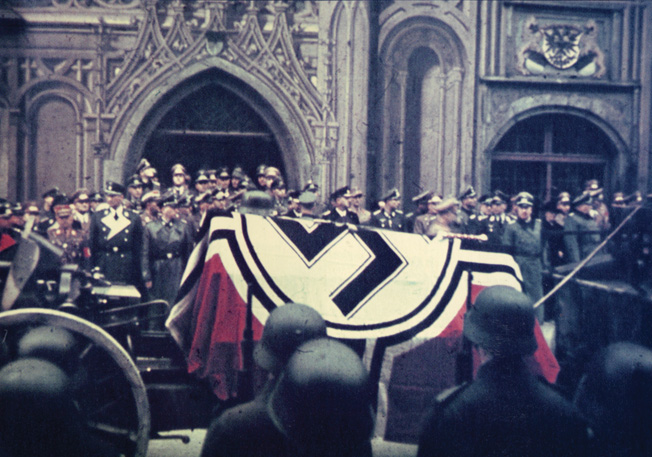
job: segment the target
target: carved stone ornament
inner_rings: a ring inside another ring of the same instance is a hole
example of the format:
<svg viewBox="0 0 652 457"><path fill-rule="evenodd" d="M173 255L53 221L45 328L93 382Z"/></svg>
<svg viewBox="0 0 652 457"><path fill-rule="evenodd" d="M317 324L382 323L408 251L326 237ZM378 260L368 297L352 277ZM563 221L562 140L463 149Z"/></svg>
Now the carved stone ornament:
<svg viewBox="0 0 652 457"><path fill-rule="evenodd" d="M523 39L524 44L518 55L518 70L522 73L528 75L549 74L553 73L598 78L605 74L604 54L596 43L597 27L595 21L589 21L582 26L571 24L556 24L544 26L540 26L534 17L530 17L524 24Z"/></svg>

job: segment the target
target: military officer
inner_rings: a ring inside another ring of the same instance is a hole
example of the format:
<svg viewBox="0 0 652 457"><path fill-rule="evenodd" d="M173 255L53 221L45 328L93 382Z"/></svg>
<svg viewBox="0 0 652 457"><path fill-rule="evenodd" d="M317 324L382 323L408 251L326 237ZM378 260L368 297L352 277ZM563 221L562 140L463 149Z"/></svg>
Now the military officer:
<svg viewBox="0 0 652 457"><path fill-rule="evenodd" d="M108 207L92 215L89 236L91 252L91 262L93 267L98 267L108 280L112 282L130 284L142 289L141 257L142 251L142 224L138 214L124 207L123 200L125 189L122 185L108 180L105 187L105 193Z"/></svg>
<svg viewBox="0 0 652 457"><path fill-rule="evenodd" d="M196 195L200 195L209 190L209 185L210 185L208 176L206 170L198 170L195 181L195 188L193 193L196 197Z"/></svg>
<svg viewBox="0 0 652 457"><path fill-rule="evenodd" d="M307 191L303 191L300 195L298 199L299 207L299 215L298 217L302 218L311 219L316 217L314 210L317 202L317 195L313 192Z"/></svg>
<svg viewBox="0 0 652 457"><path fill-rule="evenodd" d="M216 177L216 187L215 189L223 192L228 195L230 192L231 174L227 167L221 167L217 170Z"/></svg>
<svg viewBox="0 0 652 457"><path fill-rule="evenodd" d="M502 238L502 244L510 250L521 271L523 279L523 292L534 302L538 301L543 295L542 283L543 277L542 265L543 249L541 230L541 221L532 217L534 199L532 195L526 192L522 192L517 195L515 202L517 214L517 221L509 221L505 227ZM541 324L544 318L543 306L538 306L536 313L537 318Z"/></svg>
<svg viewBox="0 0 652 457"><path fill-rule="evenodd" d="M48 229L47 233L49 241L63 250L63 255L61 259L62 264L76 264L85 267L89 257L87 231L73 228L73 213L71 205L66 201L59 201L54 207L56 223Z"/></svg>
<svg viewBox="0 0 652 457"><path fill-rule="evenodd" d="M39 220L39 224L36 226L35 231L40 234L47 237L47 230L56 223L53 208L53 202L63 194L56 186L46 192L42 196L43 200L43 204Z"/></svg>
<svg viewBox="0 0 652 457"><path fill-rule="evenodd" d="M245 174L243 170L240 166L236 166L233 170L231 174L231 178L229 184L229 194L235 194L241 190L241 185L245 178Z"/></svg>
<svg viewBox="0 0 652 457"><path fill-rule="evenodd" d="M256 181L255 183L257 190L265 191L267 188L267 181L265 173L267 166L268 165L262 164L256 168Z"/></svg>
<svg viewBox="0 0 652 457"><path fill-rule="evenodd" d="M417 195L412 198L413 203L416 207L415 211L410 212L405 215L406 221L406 232L415 232L415 223L417 218L422 215L428 213L428 203L431 198L435 193L431 191L425 191Z"/></svg>
<svg viewBox="0 0 652 457"><path fill-rule="evenodd" d="M463 333L474 346L482 363L473 382L446 391L438 396L426 418L419 442L417 457L479 457L500 456L504 457L587 456L589 440L588 426L573 406L544 381L532 374L525 359L538 349L534 331L535 319L531 300L524 294L506 286L492 286L481 291L472 307L465 315Z"/></svg>
<svg viewBox="0 0 652 457"><path fill-rule="evenodd" d="M287 212L288 199L287 192L287 188L284 182L281 178L274 178L270 184L270 188L271 194L274 199L275 203L275 207L277 214L282 215Z"/></svg>
<svg viewBox="0 0 652 457"><path fill-rule="evenodd" d="M171 166L172 186L165 192L173 195L176 200L179 200L189 193L188 183L190 178L185 167L182 164L178 163Z"/></svg>
<svg viewBox="0 0 652 457"><path fill-rule="evenodd" d="M177 217L177 202L173 196L169 196L164 200L160 201L161 214L160 218L147 224L144 230L142 255L143 279L152 299L163 299L171 306L174 302L185 266L193 247L193 239L194 235L187 223ZM161 320L159 328L164 328Z"/></svg>
<svg viewBox="0 0 652 457"><path fill-rule="evenodd" d="M160 210L158 206L158 201L160 198L160 191L154 190L143 195L142 199L142 203L143 211L140 215L141 221L144 228L148 223L158 219Z"/></svg>
<svg viewBox="0 0 652 457"><path fill-rule="evenodd" d="M75 191L71 198L73 205L73 218L81 227L84 232L88 232L90 225L90 218L91 214L90 209L90 202L88 189L80 188Z"/></svg>
<svg viewBox="0 0 652 457"><path fill-rule="evenodd" d="M332 209L322 214L319 218L335 222L339 222L355 224L359 224L359 220L357 214L349 210L350 190L348 185L338 189L330 195Z"/></svg>
<svg viewBox="0 0 652 457"><path fill-rule="evenodd" d="M394 188L380 200L384 202L384 207L372 213L369 223L370 226L387 229L395 231L405 231L406 227L405 217L402 211L398 209L400 205L400 198L401 196L398 189Z"/></svg>
<svg viewBox="0 0 652 457"><path fill-rule="evenodd" d="M566 263L566 256L563 238L563 227L557 220L558 209L554 201L549 201L544 204L543 208L544 218L542 221L542 233L544 244L544 266L554 268Z"/></svg>
<svg viewBox="0 0 652 457"><path fill-rule="evenodd" d="M477 195L473 187L474 186L468 186L465 191L460 194L459 199L460 203L459 220L464 232L468 232L469 221L472 215L476 214L477 199Z"/></svg>
<svg viewBox="0 0 652 457"><path fill-rule="evenodd" d="M432 194L427 203L427 212L416 217L414 224L413 232L417 234L426 234L427 230L431 223L435 223L434 222L437 216L435 209L442 201L442 198L436 194Z"/></svg>
<svg viewBox="0 0 652 457"><path fill-rule="evenodd" d="M360 224L367 224L371 218L371 212L365 209L363 202L364 195L361 189L357 188L353 188L351 191L350 203L350 207L351 211L357 214Z"/></svg>
<svg viewBox="0 0 652 457"><path fill-rule="evenodd" d="M459 233L458 214L459 202L456 198L449 197L439 203L434 205L432 209L436 215L435 219L430 221L423 234L431 238L438 236L443 236L452 233Z"/></svg>
<svg viewBox="0 0 652 457"><path fill-rule="evenodd" d="M572 263L580 261L592 252L600 244L600 233L599 228L595 220L591 217L592 199L589 192L584 192L573 201L574 211L569 214L564 223L564 243L568 257L568 262Z"/></svg>
<svg viewBox="0 0 652 457"><path fill-rule="evenodd" d="M90 209L91 213L95 212L99 206L105 204L104 199L101 193L99 192L94 192L89 195L90 205Z"/></svg>
<svg viewBox="0 0 652 457"><path fill-rule="evenodd" d="M124 203L125 207L139 213L142 211L141 202L144 187L143 183L137 175L132 175L129 179L127 185L127 196Z"/></svg>

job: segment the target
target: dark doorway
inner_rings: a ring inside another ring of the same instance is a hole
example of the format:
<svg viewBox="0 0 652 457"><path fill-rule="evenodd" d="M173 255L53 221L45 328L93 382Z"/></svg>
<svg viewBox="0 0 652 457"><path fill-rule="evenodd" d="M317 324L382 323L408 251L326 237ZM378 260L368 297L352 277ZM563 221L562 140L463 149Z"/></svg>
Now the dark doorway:
<svg viewBox="0 0 652 457"><path fill-rule="evenodd" d="M492 155L491 190L499 189L510 194L525 190L544 201L556 196L559 192L567 191L574 195L582 191L587 180L598 179L602 185L609 185L608 168L616 154L615 146L601 129L594 124L578 116L558 113L532 116L517 123L501 138Z"/></svg>
<svg viewBox="0 0 652 457"><path fill-rule="evenodd" d="M167 186L171 184L170 167L176 163L182 163L193 178L199 169L215 169L225 165L231 170L236 166L241 166L246 173L253 178L257 166L261 164L271 165L281 169L285 175L280 149L270 129L261 116L238 95L218 83L213 83L201 87L184 98L165 114L152 133L145 146L143 154L158 171L162 185Z"/></svg>

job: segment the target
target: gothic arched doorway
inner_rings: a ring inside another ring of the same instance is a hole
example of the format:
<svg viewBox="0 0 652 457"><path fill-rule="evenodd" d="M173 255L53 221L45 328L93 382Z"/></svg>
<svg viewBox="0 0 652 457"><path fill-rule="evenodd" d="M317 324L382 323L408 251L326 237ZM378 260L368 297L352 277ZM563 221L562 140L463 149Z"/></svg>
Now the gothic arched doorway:
<svg viewBox="0 0 652 457"><path fill-rule="evenodd" d="M491 190L499 189L510 194L525 190L545 201L563 191L568 191L574 195L582 191L585 181L597 178L601 184L609 187L622 184L614 182L609 172L613 171L611 166L617 155L616 147L603 130L593 123L579 116L559 113L549 113L531 116L516 123L501 137L491 155Z"/></svg>
<svg viewBox="0 0 652 457"><path fill-rule="evenodd" d="M186 81L169 94L154 108L140 130L140 134L133 147L142 151L134 156L146 158L159 172L161 182L165 187L171 182L170 169L174 163L183 163L193 178L199 169L215 169L224 165L231 170L240 165L249 176L254 177L256 167L261 164L273 165L285 173L285 165L273 125L273 114L264 101L248 90L245 84L221 72L209 72Z"/></svg>

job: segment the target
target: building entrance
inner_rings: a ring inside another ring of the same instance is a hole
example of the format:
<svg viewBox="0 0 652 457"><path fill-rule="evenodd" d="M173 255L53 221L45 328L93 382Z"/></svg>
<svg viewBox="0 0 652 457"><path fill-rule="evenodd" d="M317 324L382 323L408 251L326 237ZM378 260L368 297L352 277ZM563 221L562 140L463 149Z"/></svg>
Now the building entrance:
<svg viewBox="0 0 652 457"><path fill-rule="evenodd" d="M194 179L196 172L201 169L216 169L225 165L230 170L239 165L250 177L254 178L256 167L261 164L272 165L285 171L279 146L270 128L263 118L249 102L229 88L215 80L199 86L174 102L167 102L162 108L165 112L153 129L144 146L142 155L159 171L160 179L163 186L171 185L170 167L176 163L182 163Z"/></svg>

